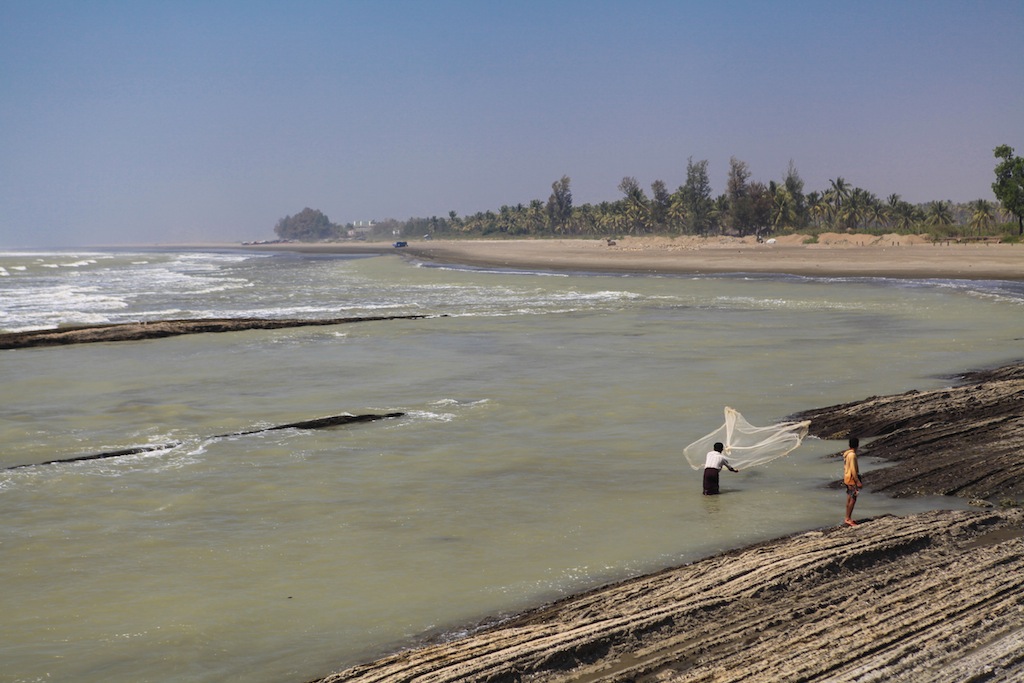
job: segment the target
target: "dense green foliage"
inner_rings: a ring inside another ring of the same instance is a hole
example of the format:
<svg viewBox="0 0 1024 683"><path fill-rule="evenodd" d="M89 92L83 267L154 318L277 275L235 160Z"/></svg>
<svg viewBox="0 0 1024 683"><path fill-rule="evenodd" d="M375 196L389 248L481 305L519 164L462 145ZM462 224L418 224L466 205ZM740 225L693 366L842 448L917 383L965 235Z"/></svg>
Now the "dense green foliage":
<svg viewBox="0 0 1024 683"><path fill-rule="evenodd" d="M827 231L875 233L926 233L937 239L997 235L1013 238L1006 225L1010 214L1016 216L1024 235L1024 162L1006 145L996 148L996 156L1004 160L997 167L993 188L1006 214L992 201L981 199L959 205L945 199L913 205L894 193L883 199L836 176L821 190L805 192L804 182L791 161L782 180L763 183L752 179L747 163L731 157L724 194L712 196L707 160L688 160L685 183L673 191L660 179L651 184L650 196L634 177L624 177L617 187L622 196L613 201L578 205L573 202L570 177L564 176L553 183L547 202L539 199L461 217L453 210L446 217L412 218L405 221L390 219L363 226L330 224L326 215L308 208L296 216L282 219L274 230L281 238L307 240L368 236L375 238L542 237L615 237L635 234L765 236L798 232L814 235Z"/></svg>
<svg viewBox="0 0 1024 683"><path fill-rule="evenodd" d="M321 212L307 207L294 216L286 216L278 221L274 229L275 233L283 240L312 241L336 238L342 236L342 228L330 222L327 216Z"/></svg>
<svg viewBox="0 0 1024 683"><path fill-rule="evenodd" d="M992 186L993 191L1001 203L1004 209L1016 216L1018 223L1019 236L1024 236L1024 157L1015 157L1013 148L1006 145L1001 145L994 150L995 157L1003 160L995 168L996 180Z"/></svg>

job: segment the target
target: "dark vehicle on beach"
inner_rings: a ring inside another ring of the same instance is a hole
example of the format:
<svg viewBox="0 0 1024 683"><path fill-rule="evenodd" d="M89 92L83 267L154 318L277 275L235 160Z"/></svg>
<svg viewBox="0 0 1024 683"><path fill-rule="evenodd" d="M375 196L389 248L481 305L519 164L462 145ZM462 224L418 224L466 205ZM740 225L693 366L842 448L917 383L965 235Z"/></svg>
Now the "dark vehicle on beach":
<svg viewBox="0 0 1024 683"><path fill-rule="evenodd" d="M397 241L392 245L396 248L407 247L408 243L405 241Z"/></svg>

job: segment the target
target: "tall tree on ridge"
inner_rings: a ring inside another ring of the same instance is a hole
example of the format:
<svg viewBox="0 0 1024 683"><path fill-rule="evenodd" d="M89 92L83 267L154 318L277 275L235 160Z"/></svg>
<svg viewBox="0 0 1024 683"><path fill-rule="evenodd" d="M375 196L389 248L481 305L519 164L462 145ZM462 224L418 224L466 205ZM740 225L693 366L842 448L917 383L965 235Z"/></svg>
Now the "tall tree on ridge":
<svg viewBox="0 0 1024 683"><path fill-rule="evenodd" d="M571 180L567 175L563 175L561 179L552 184L552 192L547 203L547 211L550 227L556 233L565 233L570 225L573 211L572 200L572 195L570 187Z"/></svg>
<svg viewBox="0 0 1024 683"><path fill-rule="evenodd" d="M748 193L750 205L750 228L754 234L760 237L770 232L772 227L773 195L769 188L759 181L755 181L748 184Z"/></svg>
<svg viewBox="0 0 1024 683"><path fill-rule="evenodd" d="M1014 215L1018 221L1019 230L1018 235L1024 237L1024 157L1015 157L1013 148L1007 145L1001 145L994 149L994 157L1004 160L995 167L996 180L992 185L993 192L1002 205L1004 209Z"/></svg>
<svg viewBox="0 0 1024 683"><path fill-rule="evenodd" d="M731 227L739 232L740 236L746 235L752 228L754 220L753 211L754 209L748 182L751 174L746 163L731 156L727 184L728 211Z"/></svg>
<svg viewBox="0 0 1024 683"><path fill-rule="evenodd" d="M668 226L671 201L671 196L665 184L662 180L655 180L651 185L652 195L650 205L651 220L655 230L664 230Z"/></svg>
<svg viewBox="0 0 1024 683"><path fill-rule="evenodd" d="M707 235L713 232L716 226L717 212L712 194L708 170L708 160L693 162L692 157L688 159L686 183L683 187L683 198L686 217L690 230L698 235Z"/></svg>
<svg viewBox="0 0 1024 683"><path fill-rule="evenodd" d="M278 221L274 229L275 233L282 239L290 239L302 241L312 241L337 237L338 227L331 223L327 216L320 211L307 207L294 216L286 216Z"/></svg>

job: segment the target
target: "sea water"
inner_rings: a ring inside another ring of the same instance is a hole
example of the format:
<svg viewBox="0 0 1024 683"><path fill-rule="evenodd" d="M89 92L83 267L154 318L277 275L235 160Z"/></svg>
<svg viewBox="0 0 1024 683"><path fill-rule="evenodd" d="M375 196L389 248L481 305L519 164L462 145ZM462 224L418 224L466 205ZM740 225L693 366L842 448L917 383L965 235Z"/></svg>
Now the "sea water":
<svg viewBox="0 0 1024 683"><path fill-rule="evenodd" d="M767 276L614 276L433 267L391 255L366 258L166 250L70 251L0 253L0 330L15 331L74 324L205 317L340 317L426 315L421 319L176 337L146 341L0 351L0 468L173 441L178 446L126 457L0 471L0 681L306 681L415 642L428 634L456 634L474 624L602 584L764 539L842 522L844 497L826 485L840 477L840 443L810 439L784 459L722 478L724 496L701 497L701 475L682 458L683 447L722 424L724 406L733 406L755 425L771 424L795 412L889 393L946 386L956 372L1020 359L1024 334L1024 287L1016 282ZM240 436L220 436L329 415L402 412L401 418L321 430L278 430ZM858 502L857 517L965 505L958 498L894 500L866 492Z"/></svg>

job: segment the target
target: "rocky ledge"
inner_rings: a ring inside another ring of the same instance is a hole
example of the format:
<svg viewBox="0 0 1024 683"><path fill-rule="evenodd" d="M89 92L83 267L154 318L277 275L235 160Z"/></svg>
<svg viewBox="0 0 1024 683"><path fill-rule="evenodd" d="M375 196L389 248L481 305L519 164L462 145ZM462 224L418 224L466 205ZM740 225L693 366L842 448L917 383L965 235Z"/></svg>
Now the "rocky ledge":
<svg viewBox="0 0 1024 683"><path fill-rule="evenodd" d="M1024 363L957 376L954 386L930 391L909 391L898 395L877 397L797 414L792 419L811 420L810 434L827 439L845 439L849 436L876 437L862 450L862 454L893 462L894 466L871 472L864 484L871 490L898 497L921 495L954 495L971 499L1020 499L1024 494Z"/></svg>
<svg viewBox="0 0 1024 683"><path fill-rule="evenodd" d="M597 589L476 630L468 636L448 641L441 639L321 679L319 683L404 681L573 682L581 683L638 682L824 681L1005 682L1024 680L1024 508L936 511L910 516L869 519L854 527L829 527L771 541ZM1021 416L1024 364L962 376L952 388L883 397L802 413L800 419L812 419L811 432L825 438L877 437L864 452L896 461L896 466L871 472L868 488L896 495L943 493L975 498L1020 497L1024 456L1024 420Z"/></svg>
<svg viewBox="0 0 1024 683"><path fill-rule="evenodd" d="M570 598L459 639L411 649L322 679L321 683L420 681L451 683L470 681L596 682L867 681L1019 681L1024 674L1024 530L1024 509L1001 511L930 512L903 518L881 517L852 528L836 527L814 531L728 553Z"/></svg>
<svg viewBox="0 0 1024 683"><path fill-rule="evenodd" d="M7 333L0 333L0 350L99 342L136 341L189 334L233 332L256 329L277 329L308 326L334 325L359 322L420 319L430 317L425 315L404 315L400 316L350 317L320 319L218 318L198 319L185 319L84 326L73 326L44 330Z"/></svg>

